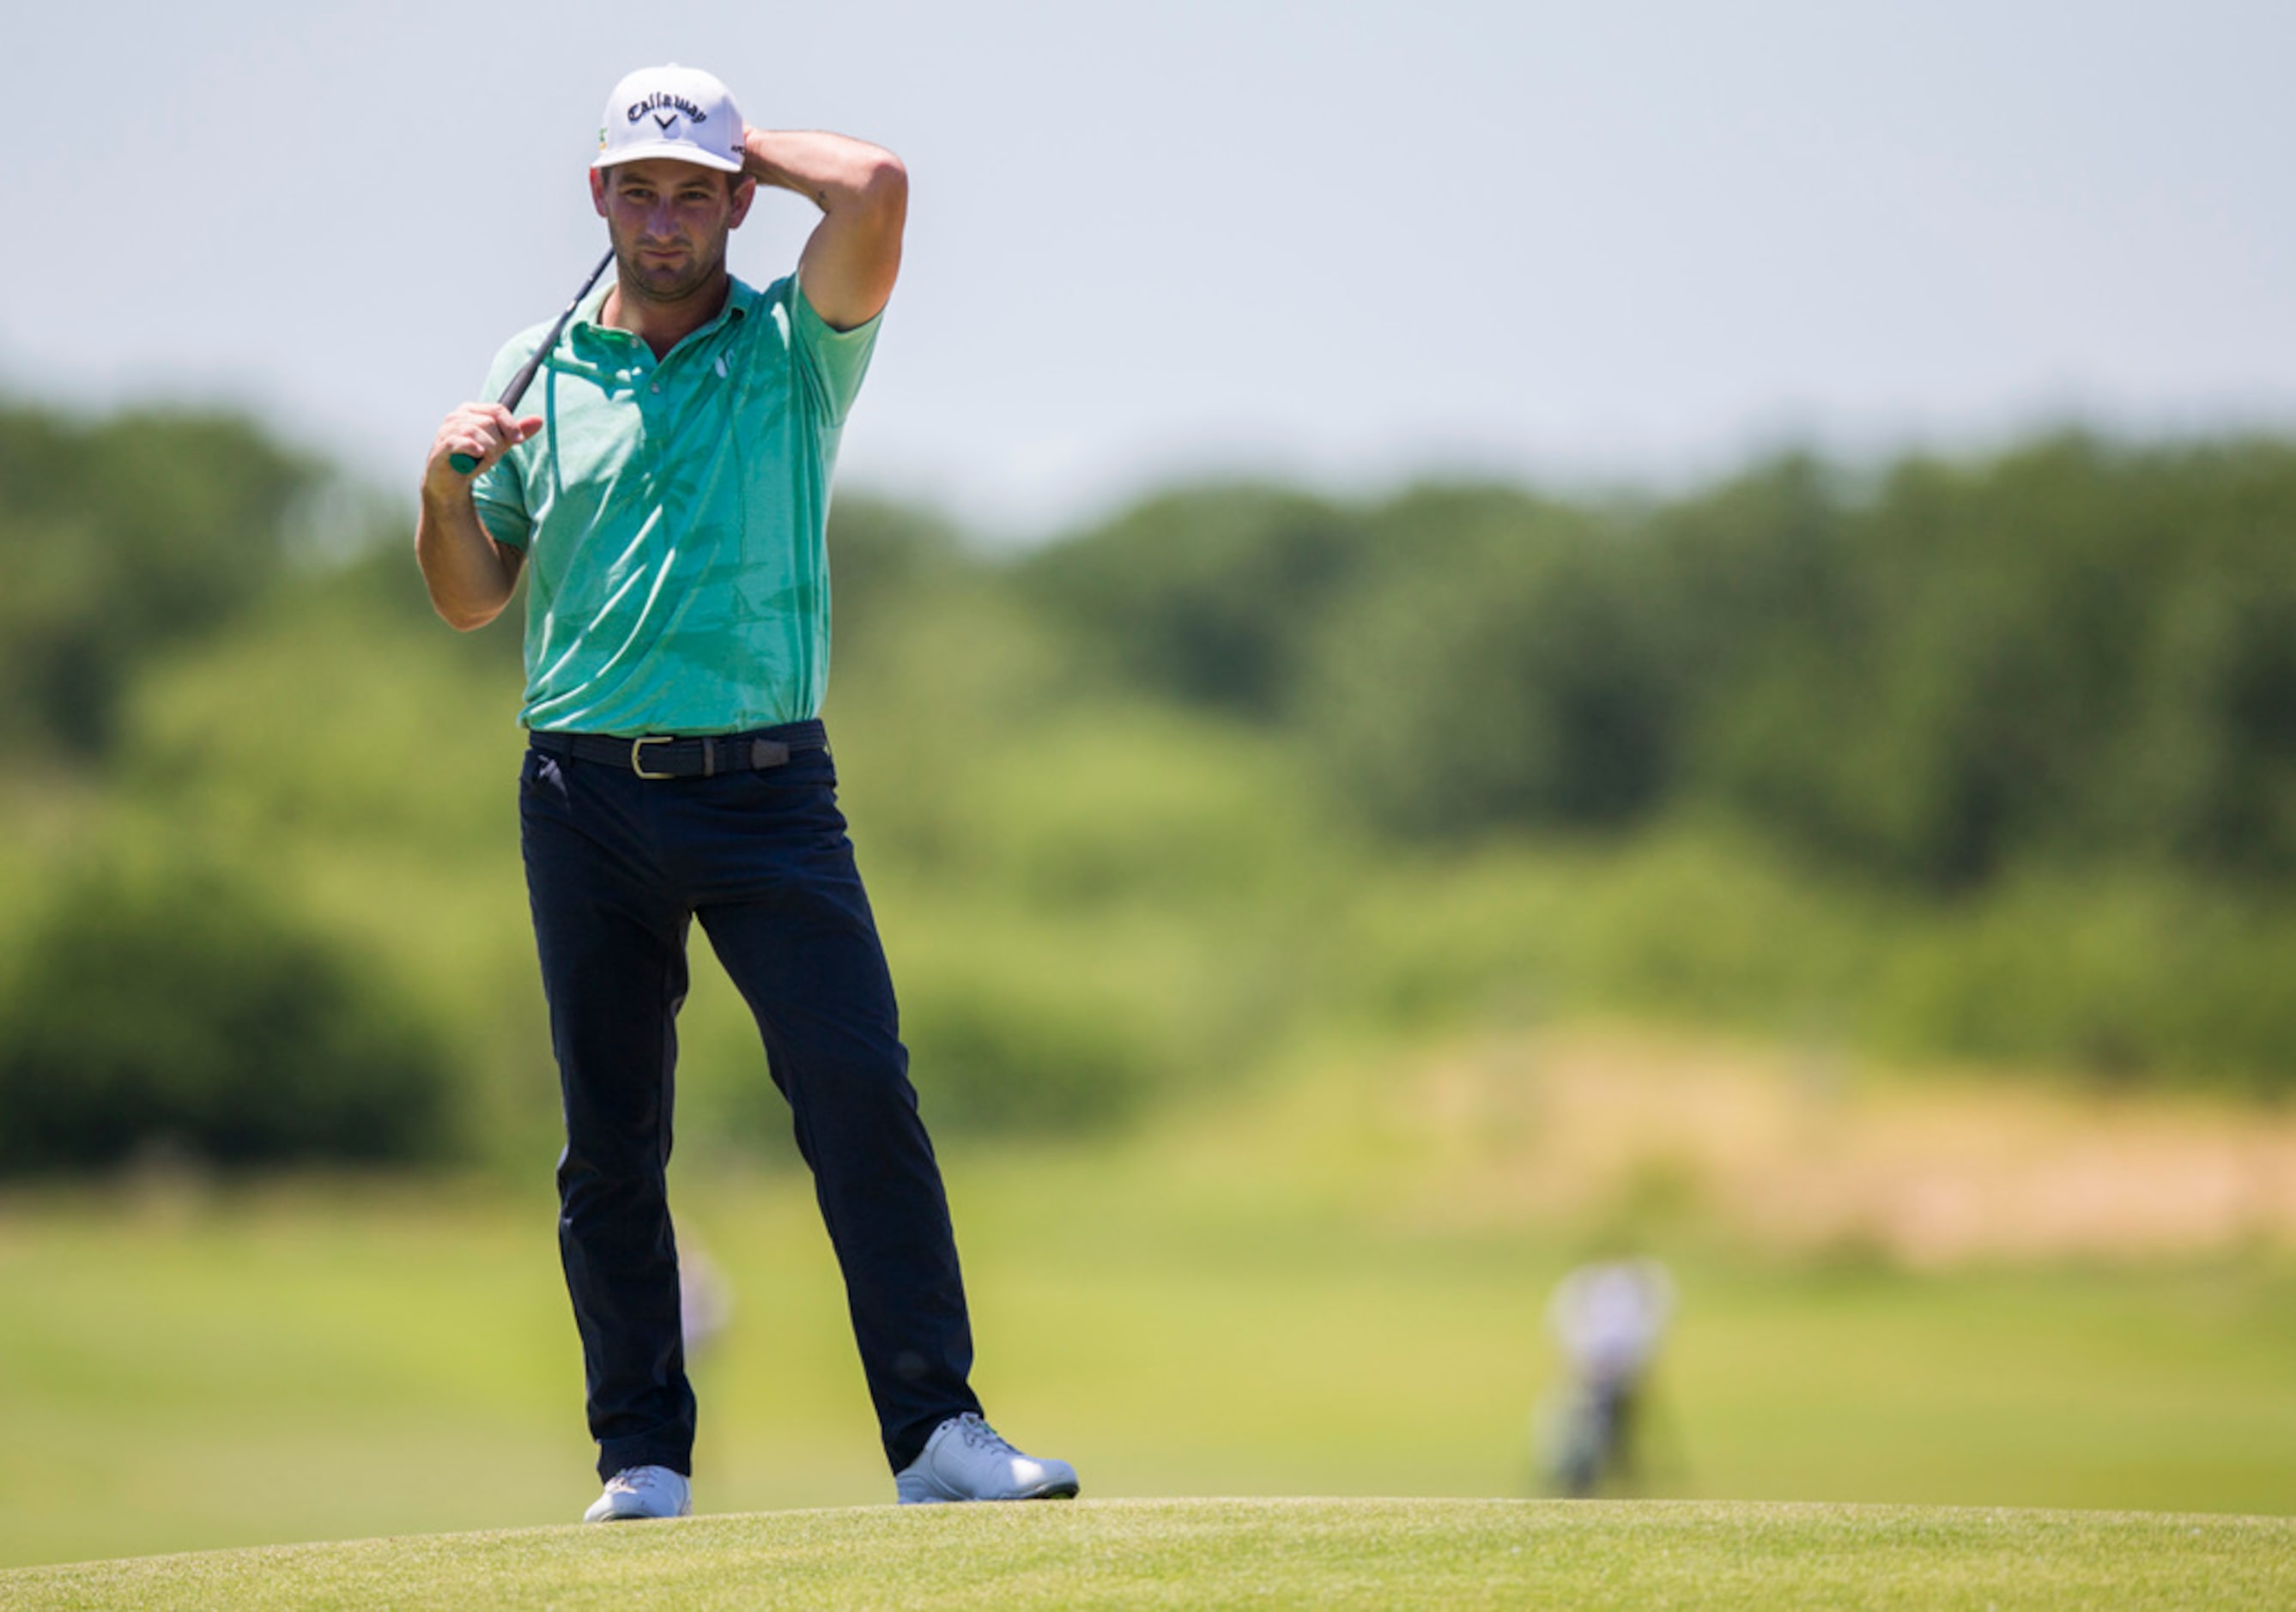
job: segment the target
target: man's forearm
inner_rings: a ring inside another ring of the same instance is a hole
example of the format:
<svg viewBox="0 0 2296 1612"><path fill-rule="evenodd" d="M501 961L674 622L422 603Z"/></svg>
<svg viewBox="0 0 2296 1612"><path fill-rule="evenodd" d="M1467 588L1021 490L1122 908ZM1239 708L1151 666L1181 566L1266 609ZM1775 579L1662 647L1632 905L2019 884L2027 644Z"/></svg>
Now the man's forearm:
<svg viewBox="0 0 2296 1612"><path fill-rule="evenodd" d="M745 173L759 182L805 194L826 213L884 205L889 189L905 188L902 164L890 152L865 141L826 132L765 130L752 127L745 131Z"/></svg>
<svg viewBox="0 0 2296 1612"><path fill-rule="evenodd" d="M831 327L845 331L866 323L884 308L898 275L907 199L907 175L898 158L879 146L835 134L750 129L745 132L745 173L758 181L798 192L814 201L824 212L800 257L800 277L807 300Z"/></svg>
<svg viewBox="0 0 2296 1612"><path fill-rule="evenodd" d="M464 632L485 625L498 616L514 592L517 566L486 531L468 494L439 494L426 488L422 498L416 534L417 560L436 612L450 625Z"/></svg>

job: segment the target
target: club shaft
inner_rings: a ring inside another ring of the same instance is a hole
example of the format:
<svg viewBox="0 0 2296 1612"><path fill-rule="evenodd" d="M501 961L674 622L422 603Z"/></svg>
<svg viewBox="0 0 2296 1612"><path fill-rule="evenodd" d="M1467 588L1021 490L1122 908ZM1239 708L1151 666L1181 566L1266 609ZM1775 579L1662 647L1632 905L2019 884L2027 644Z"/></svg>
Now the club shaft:
<svg viewBox="0 0 2296 1612"><path fill-rule="evenodd" d="M614 259L611 247L576 292L529 358L513 375L498 399L500 407L515 409L578 306ZM467 475L475 470L477 460L459 453L451 456L455 469Z"/></svg>
<svg viewBox="0 0 2296 1612"><path fill-rule="evenodd" d="M530 357L513 376L499 399L500 405L506 408L515 408L582 300L589 292L614 259L611 247L582 284Z"/></svg>

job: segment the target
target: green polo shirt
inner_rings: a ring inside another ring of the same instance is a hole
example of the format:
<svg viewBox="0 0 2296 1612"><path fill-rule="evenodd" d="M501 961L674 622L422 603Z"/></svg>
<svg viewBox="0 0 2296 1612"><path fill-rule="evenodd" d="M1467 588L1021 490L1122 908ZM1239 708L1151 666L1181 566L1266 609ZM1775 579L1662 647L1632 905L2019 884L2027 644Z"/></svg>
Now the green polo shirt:
<svg viewBox="0 0 2296 1612"><path fill-rule="evenodd" d="M830 484L840 430L865 375L880 322L840 333L825 325L789 276L760 292L734 279L724 310L658 360L643 339L596 323L611 281L586 298L520 406L546 424L480 477L474 489L480 521L497 540L527 553L526 692L520 720L528 728L621 735L728 733L816 717L825 693L830 650L830 589L824 537ZM548 331L546 323L514 337L496 357L483 395L495 396Z"/></svg>

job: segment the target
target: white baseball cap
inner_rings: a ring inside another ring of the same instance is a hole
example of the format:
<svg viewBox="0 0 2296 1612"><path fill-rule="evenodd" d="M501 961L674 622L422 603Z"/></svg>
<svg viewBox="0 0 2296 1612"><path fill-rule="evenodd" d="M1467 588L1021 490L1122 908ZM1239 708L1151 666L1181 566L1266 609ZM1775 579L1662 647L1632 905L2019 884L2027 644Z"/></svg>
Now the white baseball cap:
<svg viewBox="0 0 2296 1612"><path fill-rule="evenodd" d="M668 158L738 174L744 167L744 122L726 86L709 72L672 64L632 71L615 86L606 103L594 169L649 158Z"/></svg>

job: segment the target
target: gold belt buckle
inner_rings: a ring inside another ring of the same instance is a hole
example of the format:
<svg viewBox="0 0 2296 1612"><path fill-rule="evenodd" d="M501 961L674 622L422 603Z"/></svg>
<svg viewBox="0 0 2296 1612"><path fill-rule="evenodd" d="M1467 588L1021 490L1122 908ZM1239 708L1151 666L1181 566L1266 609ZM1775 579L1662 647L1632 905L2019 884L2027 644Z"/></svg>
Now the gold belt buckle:
<svg viewBox="0 0 2296 1612"><path fill-rule="evenodd" d="M672 772L651 772L645 768L643 759L643 747L649 744L669 744L675 742L674 736L648 736L633 739L631 748L631 765L636 777L642 779L655 780L670 780L679 776Z"/></svg>

